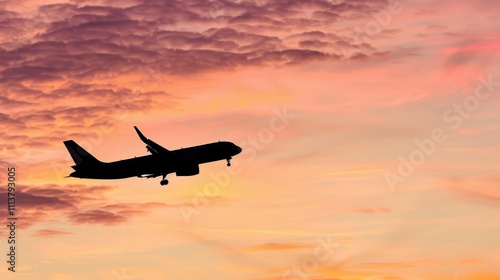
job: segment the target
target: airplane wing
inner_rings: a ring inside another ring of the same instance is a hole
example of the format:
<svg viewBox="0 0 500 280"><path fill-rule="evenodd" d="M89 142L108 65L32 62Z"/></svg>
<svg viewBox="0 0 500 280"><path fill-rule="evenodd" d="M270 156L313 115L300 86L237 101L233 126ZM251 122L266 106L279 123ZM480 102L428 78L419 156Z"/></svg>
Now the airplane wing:
<svg viewBox="0 0 500 280"><path fill-rule="evenodd" d="M177 158L177 155L176 155L167 149L158 144L144 136L136 126L134 126L134 128L139 136L139 137L146 145L147 150L153 154L155 155L156 154L166 156L173 158Z"/></svg>

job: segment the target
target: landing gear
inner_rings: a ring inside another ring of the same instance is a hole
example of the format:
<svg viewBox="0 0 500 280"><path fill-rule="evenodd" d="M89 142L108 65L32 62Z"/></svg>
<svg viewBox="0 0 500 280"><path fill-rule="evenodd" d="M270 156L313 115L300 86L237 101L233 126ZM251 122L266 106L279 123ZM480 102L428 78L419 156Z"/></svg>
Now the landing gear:
<svg viewBox="0 0 500 280"><path fill-rule="evenodd" d="M168 180L164 177L166 177L166 174L163 174L162 176L162 180L160 181L160 185L163 186L167 185L168 184Z"/></svg>
<svg viewBox="0 0 500 280"><path fill-rule="evenodd" d="M227 166L230 167L231 166L230 159L231 161L231 157L226 159L227 161Z"/></svg>

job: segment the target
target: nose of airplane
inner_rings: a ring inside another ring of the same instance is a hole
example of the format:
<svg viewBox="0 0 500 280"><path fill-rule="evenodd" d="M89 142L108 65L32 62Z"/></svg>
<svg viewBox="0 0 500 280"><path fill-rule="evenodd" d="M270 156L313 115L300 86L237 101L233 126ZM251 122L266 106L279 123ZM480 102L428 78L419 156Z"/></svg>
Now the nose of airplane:
<svg viewBox="0 0 500 280"><path fill-rule="evenodd" d="M242 152L242 148L236 145L235 144L236 150L236 154L238 154Z"/></svg>

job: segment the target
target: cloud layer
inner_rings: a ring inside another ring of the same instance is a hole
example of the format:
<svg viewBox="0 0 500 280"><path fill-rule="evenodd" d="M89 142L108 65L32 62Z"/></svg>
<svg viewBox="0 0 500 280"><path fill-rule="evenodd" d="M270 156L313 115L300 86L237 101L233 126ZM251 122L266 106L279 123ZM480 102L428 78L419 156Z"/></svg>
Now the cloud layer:
<svg viewBox="0 0 500 280"><path fill-rule="evenodd" d="M317 249L325 247L325 235L342 244L307 274L310 279L479 279L498 278L498 214L498 95L482 101L454 131L443 118L443 113L468 99L480 83L477 77L492 75L497 82L499 42L498 4L490 0L470 2L444 1L437 2L370 0L184 1L112 0L0 1L0 130L0 169L16 166L21 240L22 278L67 279L112 279L124 265L131 276L142 279L281 279L286 270L310 268ZM143 144L134 136L132 126L137 125L152 139L171 149L220 140L232 141L245 148L233 161L242 171L214 196L205 191L227 168L223 162L202 165L199 176L180 178L169 175L169 188L160 188L157 181L134 178L107 182L66 178L73 164L61 141L73 139L104 162L146 154ZM415 148L415 139L427 139L435 127L445 128L448 141L436 146L435 152L392 192L382 174L389 170L396 172L400 155L409 155ZM284 121L278 115L283 110L295 116ZM0 198L8 195L2 184Z"/></svg>

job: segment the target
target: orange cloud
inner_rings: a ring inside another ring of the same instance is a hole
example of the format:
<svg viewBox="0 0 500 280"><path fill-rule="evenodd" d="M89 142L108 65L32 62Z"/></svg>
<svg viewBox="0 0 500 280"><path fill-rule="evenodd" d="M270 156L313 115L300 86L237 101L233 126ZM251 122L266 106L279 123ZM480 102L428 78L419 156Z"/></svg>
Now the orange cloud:
<svg viewBox="0 0 500 280"><path fill-rule="evenodd" d="M64 231L54 230L45 229L43 230L38 230L31 236L38 237L51 237L63 235L73 234L74 233Z"/></svg>
<svg viewBox="0 0 500 280"><path fill-rule="evenodd" d="M263 244L251 246L247 247L245 250L254 252L263 251L274 251L287 250L291 250L309 248L313 248L317 245L313 245L304 243L265 243L267 244Z"/></svg>
<svg viewBox="0 0 500 280"><path fill-rule="evenodd" d="M390 209L386 208L363 208L361 209L357 209L356 212L368 214L385 214L393 212Z"/></svg>

